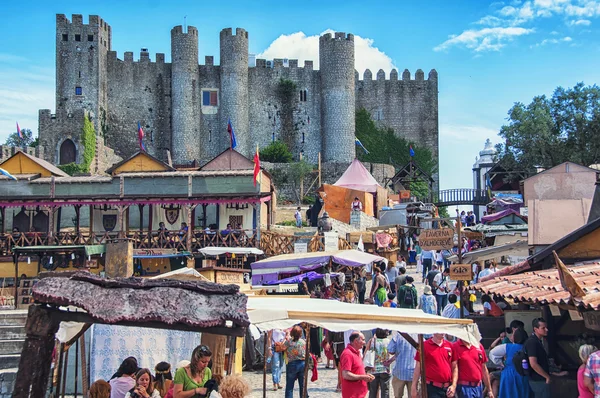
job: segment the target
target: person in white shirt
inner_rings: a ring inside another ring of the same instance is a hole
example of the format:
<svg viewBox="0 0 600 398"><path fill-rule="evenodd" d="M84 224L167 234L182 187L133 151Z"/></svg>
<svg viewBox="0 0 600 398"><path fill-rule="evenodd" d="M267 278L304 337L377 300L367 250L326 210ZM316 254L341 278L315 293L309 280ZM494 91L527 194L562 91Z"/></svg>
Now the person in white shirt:
<svg viewBox="0 0 600 398"><path fill-rule="evenodd" d="M357 196L356 198L355 196L354 200L351 205L351 210L356 211L362 211L362 203Z"/></svg>
<svg viewBox="0 0 600 398"><path fill-rule="evenodd" d="M495 271L494 272L491 268L491 264L489 261L485 261L484 267L485 267L479 274L477 278L478 281L482 281L480 280L485 277L494 273Z"/></svg>
<svg viewBox="0 0 600 398"><path fill-rule="evenodd" d="M447 267L442 273L438 273L435 277L433 281L433 287L435 290L436 302L437 300L438 315L444 309L448 301L448 294L449 290L448 286L448 282L450 271Z"/></svg>
<svg viewBox="0 0 600 398"><path fill-rule="evenodd" d="M400 257L396 262L396 268L400 269L401 268L406 268L406 260L404 256L400 256Z"/></svg>

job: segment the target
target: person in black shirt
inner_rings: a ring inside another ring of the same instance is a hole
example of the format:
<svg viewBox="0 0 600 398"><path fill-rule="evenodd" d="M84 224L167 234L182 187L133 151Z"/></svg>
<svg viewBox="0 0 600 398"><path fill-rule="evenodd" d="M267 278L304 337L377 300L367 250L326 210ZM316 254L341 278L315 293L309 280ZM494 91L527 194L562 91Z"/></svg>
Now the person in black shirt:
<svg viewBox="0 0 600 398"><path fill-rule="evenodd" d="M426 276L426 280L427 284L428 285L433 287L433 281L436 275L440 273L437 264L433 264L432 267L431 271L428 272Z"/></svg>
<svg viewBox="0 0 600 398"><path fill-rule="evenodd" d="M550 398L550 385L551 381L548 356L544 346L541 340L548 335L547 322L542 318L535 318L532 322L534 332L525 343L524 350L529 359L530 369L530 373L529 382L534 398Z"/></svg>

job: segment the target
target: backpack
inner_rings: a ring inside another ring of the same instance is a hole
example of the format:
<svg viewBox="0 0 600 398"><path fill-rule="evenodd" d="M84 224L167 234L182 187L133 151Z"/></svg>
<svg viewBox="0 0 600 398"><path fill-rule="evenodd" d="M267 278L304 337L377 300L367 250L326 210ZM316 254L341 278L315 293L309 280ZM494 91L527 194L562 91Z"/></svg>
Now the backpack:
<svg viewBox="0 0 600 398"><path fill-rule="evenodd" d="M414 299L413 291L412 287L408 287L405 289L404 300L404 304L409 306L413 306L415 298Z"/></svg>
<svg viewBox="0 0 600 398"><path fill-rule="evenodd" d="M524 350L525 349L521 350L520 350L514 354L512 359L513 365L518 374L522 376L529 376L530 365L529 362L528 356ZM527 365L527 369L523 369L523 362L524 360Z"/></svg>

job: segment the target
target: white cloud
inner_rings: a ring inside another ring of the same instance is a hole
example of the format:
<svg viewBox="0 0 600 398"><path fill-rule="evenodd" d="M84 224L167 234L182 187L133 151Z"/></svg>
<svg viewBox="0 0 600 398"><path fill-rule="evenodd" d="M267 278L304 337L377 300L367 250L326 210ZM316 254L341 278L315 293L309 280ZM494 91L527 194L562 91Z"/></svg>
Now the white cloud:
<svg viewBox="0 0 600 398"><path fill-rule="evenodd" d="M54 69L36 67L31 60L11 54L0 54L0 110L0 142L4 142L8 135L16 131L16 121L22 129L30 129L36 136L38 131L38 109L53 108L55 99Z"/></svg>
<svg viewBox="0 0 600 398"><path fill-rule="evenodd" d="M559 39L545 39L539 43L538 43L533 46L530 48L544 46L549 44L553 44L568 43L572 42L573 40L571 37L567 36Z"/></svg>
<svg viewBox="0 0 600 398"><path fill-rule="evenodd" d="M305 60L313 60L315 70L319 68L319 35L306 36L304 32L297 32L286 35L281 35L271 43L267 49L257 55L257 58L271 59L278 58L298 59L300 67L303 65ZM365 69L370 69L374 77L379 69L383 69L386 73L386 78L392 69L396 68L391 58L382 51L375 47L372 39L361 37L354 35L355 51L355 69L362 75ZM334 34L334 30L329 29L320 34L330 33Z"/></svg>
<svg viewBox="0 0 600 398"><path fill-rule="evenodd" d="M434 51L442 51L447 50L452 47L459 46L465 47L476 52L493 51L497 51L504 47L506 43L516 37L533 33L535 29L529 29L518 27L497 27L493 28L486 28L478 30L467 30L459 35L450 36L445 42L434 48Z"/></svg>
<svg viewBox="0 0 600 398"><path fill-rule="evenodd" d="M591 25L591 20L581 19L579 20L573 20L569 22L569 25L574 26L587 26Z"/></svg>
<svg viewBox="0 0 600 398"><path fill-rule="evenodd" d="M490 14L482 17L473 24L490 27L494 29L467 30L460 34L451 35L448 40L433 49L437 51L444 50L454 46L466 48L478 53L489 51L497 51L504 47L509 40L536 32L544 33L545 29L536 29L535 23L541 18L550 19L552 24L558 18L572 27L583 27L591 25L591 19L600 17L600 0L529 0L525 1L513 1L509 5L494 3L490 8ZM543 40L537 45L544 45L541 43L552 43L552 40ZM520 28L524 30L513 30L509 28Z"/></svg>

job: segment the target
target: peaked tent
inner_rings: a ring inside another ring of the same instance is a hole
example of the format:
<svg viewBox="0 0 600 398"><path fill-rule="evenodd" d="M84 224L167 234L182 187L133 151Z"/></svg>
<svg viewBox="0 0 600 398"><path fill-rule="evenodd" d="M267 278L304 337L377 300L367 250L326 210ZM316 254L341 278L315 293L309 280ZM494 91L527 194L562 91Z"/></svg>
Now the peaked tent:
<svg viewBox="0 0 600 398"><path fill-rule="evenodd" d="M373 193L377 192L377 187L381 187L381 186L359 160L355 158L353 161L343 174L333 185L350 189Z"/></svg>

